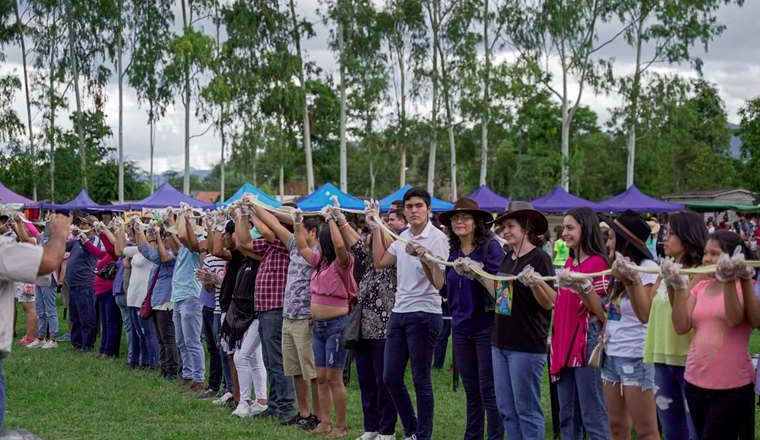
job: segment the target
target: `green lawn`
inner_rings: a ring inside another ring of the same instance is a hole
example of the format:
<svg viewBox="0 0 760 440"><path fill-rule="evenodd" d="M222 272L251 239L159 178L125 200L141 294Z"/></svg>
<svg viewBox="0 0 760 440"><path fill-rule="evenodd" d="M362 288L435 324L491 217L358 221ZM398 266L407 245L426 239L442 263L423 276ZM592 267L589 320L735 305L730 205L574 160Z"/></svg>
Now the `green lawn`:
<svg viewBox="0 0 760 440"><path fill-rule="evenodd" d="M138 438L187 440L208 438L245 439L257 438L291 440L312 438L309 434L292 427L283 427L273 422L231 417L229 410L215 407L208 401L198 400L172 383L162 380L153 372L127 370L125 357L111 361L97 361L93 354L75 353L67 343L54 350L34 350L16 346L10 357L4 361L8 398L6 422L8 429L21 428L30 430L44 439L134 439ZM436 403L434 439L462 439L465 420L464 392L461 387L455 393L451 388L451 374L444 371L433 372ZM355 371L348 389L349 399L348 420L354 439L362 433L359 393ZM548 402L548 384L544 377L543 398L548 439L551 429ZM754 353L760 352L760 337L754 334L750 349ZM397 427L397 438L403 433L400 422ZM18 330L23 333L23 323L19 321ZM123 343L122 354L127 349ZM412 390L409 376L407 382Z"/></svg>

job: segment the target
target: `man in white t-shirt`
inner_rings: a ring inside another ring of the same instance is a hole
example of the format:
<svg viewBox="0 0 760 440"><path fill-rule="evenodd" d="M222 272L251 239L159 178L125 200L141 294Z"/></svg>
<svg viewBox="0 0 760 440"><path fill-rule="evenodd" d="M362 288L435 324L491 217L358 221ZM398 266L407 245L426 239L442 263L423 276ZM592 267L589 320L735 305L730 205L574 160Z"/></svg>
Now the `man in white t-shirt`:
<svg viewBox="0 0 760 440"><path fill-rule="evenodd" d="M5 384L2 360L10 353L13 338L14 282L34 283L38 275L47 275L56 270L62 262L66 246L66 240L71 222L70 217L55 215L50 222L50 238L43 248L29 243L19 243L14 239L7 237L0 237L0 437L5 433L4 421L5 401Z"/></svg>
<svg viewBox="0 0 760 440"><path fill-rule="evenodd" d="M407 244L398 240L385 249L383 243L381 229L373 228L373 259L376 267L380 269L397 265L397 289L395 303L388 325L385 349L384 379L404 427L406 439L430 440L433 428L434 400L431 377L432 360L435 344L442 327L442 311L439 290L433 283L433 274L428 267L432 264L428 257L434 256L444 260L448 260L449 244L447 236L433 226L429 219L431 211L431 196L426 190L413 188L406 192L403 198L404 215L409 226L400 236ZM404 381L404 373L407 363L411 363L411 367L417 402L417 417ZM368 217L375 215L374 208L368 212Z"/></svg>

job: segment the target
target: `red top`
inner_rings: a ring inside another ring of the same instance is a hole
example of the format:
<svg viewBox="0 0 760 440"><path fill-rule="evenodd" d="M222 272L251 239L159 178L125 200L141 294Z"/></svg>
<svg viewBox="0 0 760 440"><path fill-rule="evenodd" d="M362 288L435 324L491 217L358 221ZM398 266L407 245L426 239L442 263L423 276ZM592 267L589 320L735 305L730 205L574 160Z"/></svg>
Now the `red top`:
<svg viewBox="0 0 760 440"><path fill-rule="evenodd" d="M593 347L586 347L586 342L589 322L593 315L580 299L577 293L565 288L559 288L555 306L551 342L551 369L550 373L553 381L558 380L562 368L585 367L588 355ZM572 272L591 273L602 271L609 268L600 256L591 256L576 266L573 265L573 258L568 258L564 267ZM604 276L592 279L593 290L600 296L605 296L609 278Z"/></svg>
<svg viewBox="0 0 760 440"><path fill-rule="evenodd" d="M89 241L85 241L84 245L87 250L98 259L96 266L96 272L101 270L106 267L109 263L115 262L116 258L114 247L105 233L100 233L99 237L105 248L105 251L100 249ZM94 290L96 295L100 295L107 292L112 291L113 285L113 280L108 280L96 275L94 283Z"/></svg>
<svg viewBox="0 0 760 440"><path fill-rule="evenodd" d="M287 271L290 261L289 253L286 247L278 239L271 243L265 239L260 238L253 240L253 252L262 256L262 260L260 264L256 278L254 291L255 296L254 307L255 311L260 312L265 312L283 307L284 292L287 279Z"/></svg>

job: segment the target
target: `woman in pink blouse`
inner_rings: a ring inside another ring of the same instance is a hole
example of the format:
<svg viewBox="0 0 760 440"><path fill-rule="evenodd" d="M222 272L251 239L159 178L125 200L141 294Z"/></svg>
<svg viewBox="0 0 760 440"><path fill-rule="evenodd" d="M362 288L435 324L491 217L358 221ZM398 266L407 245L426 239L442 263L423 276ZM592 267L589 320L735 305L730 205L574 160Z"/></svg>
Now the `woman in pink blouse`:
<svg viewBox="0 0 760 440"><path fill-rule="evenodd" d="M689 347L684 377L686 383L685 392L691 416L700 439L737 438L739 434L754 417L754 398L753 387L755 372L748 350L749 339L752 327L745 313L744 298L754 294L752 283L754 271L745 264L743 255L748 253L741 237L733 232L717 231L708 237L703 260L704 265L718 264L714 275L690 281L679 273L679 267L670 261L663 262L661 269L665 281L675 290L672 317L674 329L681 335L695 329L694 336ZM742 255L734 254L736 249L744 250Z"/></svg>
<svg viewBox="0 0 760 440"><path fill-rule="evenodd" d="M599 338L605 316L601 301L607 290L608 277L584 278L570 277L569 272L586 273L595 273L609 268L609 261L596 214L586 207L569 210L563 220L562 236L570 250L570 255L563 268L557 271L559 291L556 299L551 341L550 373L552 381L557 382L561 437L567 439L583 438L584 429L591 440L599 440L611 438L600 373L600 369L588 366L589 357Z"/></svg>

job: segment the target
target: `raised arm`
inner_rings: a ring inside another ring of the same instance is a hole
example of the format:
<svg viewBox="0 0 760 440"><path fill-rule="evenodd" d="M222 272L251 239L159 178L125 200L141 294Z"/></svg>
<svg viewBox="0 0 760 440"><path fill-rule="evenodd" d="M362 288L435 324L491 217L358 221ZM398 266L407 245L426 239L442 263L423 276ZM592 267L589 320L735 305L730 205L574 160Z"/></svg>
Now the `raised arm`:
<svg viewBox="0 0 760 440"><path fill-rule="evenodd" d="M251 216L254 226L261 234L263 238L272 243L278 238L270 227L259 217L261 212L266 212L265 209L258 208L254 206L253 209L253 215ZM287 241L282 242L287 244Z"/></svg>
<svg viewBox="0 0 760 440"><path fill-rule="evenodd" d="M46 243L43 247L43 252L41 261L37 271L38 275L46 275L53 272L61 265L66 251L66 241L71 223L71 217L64 215L53 215L50 221L50 235Z"/></svg>
<svg viewBox="0 0 760 440"><path fill-rule="evenodd" d="M348 250L336 222L334 220L330 220L327 222L331 235L331 240L336 254L336 258L339 265L344 267L348 265L350 260Z"/></svg>
<svg viewBox="0 0 760 440"><path fill-rule="evenodd" d="M351 226L347 221L345 217L342 212L338 211L338 214L336 220L339 229L342 235L344 241L347 247L350 248L357 242L360 240L360 236Z"/></svg>
<svg viewBox="0 0 760 440"><path fill-rule="evenodd" d="M760 302L755 291L755 288L760 286L756 285L753 286L752 279L742 278L741 283L744 307L746 316L753 328L757 328L760 327Z"/></svg>
<svg viewBox="0 0 760 440"><path fill-rule="evenodd" d="M254 244L250 232L250 227L247 215L239 214L235 218L236 223L236 227L235 231L237 239L237 249L246 256L250 258L261 259L260 255L254 251Z"/></svg>
<svg viewBox="0 0 760 440"><path fill-rule="evenodd" d="M270 211L261 207L257 207L255 211L257 219L266 226L269 231L274 233L281 242L287 244L293 235L287 228L283 226L279 219ZM266 238L266 234L261 230L263 236ZM267 241L273 241L272 239Z"/></svg>

